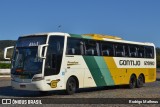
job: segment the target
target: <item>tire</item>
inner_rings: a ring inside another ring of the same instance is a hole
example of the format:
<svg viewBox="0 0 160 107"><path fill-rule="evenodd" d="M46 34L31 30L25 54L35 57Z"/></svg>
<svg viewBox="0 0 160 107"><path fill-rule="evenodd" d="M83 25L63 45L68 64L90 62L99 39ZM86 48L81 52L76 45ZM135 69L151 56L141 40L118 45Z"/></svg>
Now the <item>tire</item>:
<svg viewBox="0 0 160 107"><path fill-rule="evenodd" d="M76 80L72 77L70 77L67 82L66 87L66 93L69 95L71 95L75 93L76 91L77 83L76 85Z"/></svg>
<svg viewBox="0 0 160 107"><path fill-rule="evenodd" d="M129 88L132 89L136 87L136 76L135 75L131 75L129 83Z"/></svg>
<svg viewBox="0 0 160 107"><path fill-rule="evenodd" d="M47 95L48 93L48 91L39 91L40 95Z"/></svg>
<svg viewBox="0 0 160 107"><path fill-rule="evenodd" d="M138 79L137 80L136 87L138 88L143 87L144 82L144 78L143 75L139 75Z"/></svg>

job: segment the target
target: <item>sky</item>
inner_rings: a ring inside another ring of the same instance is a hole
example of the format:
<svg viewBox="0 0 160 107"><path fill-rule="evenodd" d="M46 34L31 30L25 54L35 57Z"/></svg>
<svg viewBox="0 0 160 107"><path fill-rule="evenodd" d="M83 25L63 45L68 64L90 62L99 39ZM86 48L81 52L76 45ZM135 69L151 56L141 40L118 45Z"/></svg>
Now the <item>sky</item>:
<svg viewBox="0 0 160 107"><path fill-rule="evenodd" d="M155 47L160 47L160 0L0 0L0 40L17 40L19 36L36 33L49 32L62 32L78 34L86 34L90 33L103 34L109 35L118 36L126 40L132 41L145 42L152 42L157 46ZM57 26L61 26L60 28Z"/></svg>

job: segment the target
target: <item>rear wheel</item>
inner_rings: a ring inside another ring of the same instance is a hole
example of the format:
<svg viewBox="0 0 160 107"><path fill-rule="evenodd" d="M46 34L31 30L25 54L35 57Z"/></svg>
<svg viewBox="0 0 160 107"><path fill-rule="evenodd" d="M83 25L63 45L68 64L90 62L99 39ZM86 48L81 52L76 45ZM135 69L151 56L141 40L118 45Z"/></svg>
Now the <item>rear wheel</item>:
<svg viewBox="0 0 160 107"><path fill-rule="evenodd" d="M67 82L66 87L66 93L70 95L75 93L76 91L77 83L76 85L76 80L72 77L70 77Z"/></svg>
<svg viewBox="0 0 160 107"><path fill-rule="evenodd" d="M136 84L136 76L135 75L131 75L129 83L129 88L131 89L135 88Z"/></svg>
<svg viewBox="0 0 160 107"><path fill-rule="evenodd" d="M137 85L136 83L137 88L138 88L142 87L144 83L144 79L143 75L139 75L138 79L137 80Z"/></svg>

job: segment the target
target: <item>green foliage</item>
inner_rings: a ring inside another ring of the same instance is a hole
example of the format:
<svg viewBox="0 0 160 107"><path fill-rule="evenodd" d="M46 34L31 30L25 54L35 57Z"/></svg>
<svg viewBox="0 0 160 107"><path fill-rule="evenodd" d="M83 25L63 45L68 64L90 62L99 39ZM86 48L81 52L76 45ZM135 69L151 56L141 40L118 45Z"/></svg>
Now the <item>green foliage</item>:
<svg viewBox="0 0 160 107"><path fill-rule="evenodd" d="M5 63L0 63L0 69L6 69L11 67L11 64Z"/></svg>
<svg viewBox="0 0 160 107"><path fill-rule="evenodd" d="M3 59L4 53L3 55L4 51L4 48L10 46L14 46L16 42L15 40L0 40L0 61L4 61L4 57ZM13 56L11 55L13 51L14 50L11 50L7 53L10 53L6 56L9 57Z"/></svg>

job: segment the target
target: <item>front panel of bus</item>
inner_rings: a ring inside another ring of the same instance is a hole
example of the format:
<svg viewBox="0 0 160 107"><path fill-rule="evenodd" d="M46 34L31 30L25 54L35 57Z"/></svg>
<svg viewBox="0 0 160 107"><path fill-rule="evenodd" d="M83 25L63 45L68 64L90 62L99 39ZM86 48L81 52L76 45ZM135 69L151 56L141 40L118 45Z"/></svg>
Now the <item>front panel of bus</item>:
<svg viewBox="0 0 160 107"><path fill-rule="evenodd" d="M12 62L11 75L12 79L11 83L13 88L23 90L35 90L44 91L58 89L58 87L63 88L61 84L57 86L57 82L59 82L60 81L58 73L59 74L61 66L63 53L64 43L64 36L55 35L51 36L44 35L42 36L34 36L20 37L17 42L14 52ZM46 58L42 58L38 57L38 45L48 44L48 46L42 48L42 55Z"/></svg>

